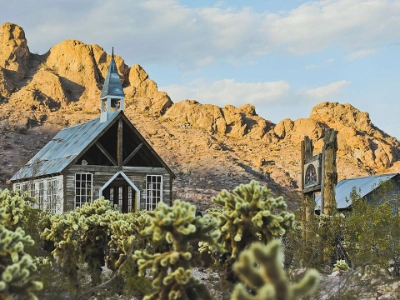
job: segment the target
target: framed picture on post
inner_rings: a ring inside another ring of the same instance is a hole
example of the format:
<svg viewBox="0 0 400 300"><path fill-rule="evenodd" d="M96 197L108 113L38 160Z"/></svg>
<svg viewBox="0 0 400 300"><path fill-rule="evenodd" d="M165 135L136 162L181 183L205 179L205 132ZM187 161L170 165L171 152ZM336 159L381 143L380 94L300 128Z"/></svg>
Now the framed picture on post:
<svg viewBox="0 0 400 300"><path fill-rule="evenodd" d="M306 189L309 191L316 190L320 189L321 181L321 154L319 154L305 161L303 170L303 190Z"/></svg>

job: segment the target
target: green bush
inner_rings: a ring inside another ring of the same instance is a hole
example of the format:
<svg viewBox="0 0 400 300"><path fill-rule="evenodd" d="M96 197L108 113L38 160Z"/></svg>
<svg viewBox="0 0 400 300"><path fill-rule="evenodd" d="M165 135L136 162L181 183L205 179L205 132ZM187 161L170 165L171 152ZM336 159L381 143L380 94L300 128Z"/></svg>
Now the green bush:
<svg viewBox="0 0 400 300"><path fill-rule="evenodd" d="M365 201L358 195L356 189L351 193L352 203L352 209L346 219L346 225L344 228L346 247L352 262L353 268L360 267L364 270L367 265L373 268L384 269L388 274L400 277L400 215L395 212L395 208L392 203L382 198L379 201L383 203L379 205L369 203Z"/></svg>

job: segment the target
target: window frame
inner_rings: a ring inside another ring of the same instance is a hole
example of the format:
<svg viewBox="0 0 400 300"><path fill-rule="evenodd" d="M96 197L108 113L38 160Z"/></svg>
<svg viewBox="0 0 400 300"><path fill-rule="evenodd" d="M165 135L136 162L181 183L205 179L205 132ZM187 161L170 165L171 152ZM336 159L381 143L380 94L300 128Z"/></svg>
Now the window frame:
<svg viewBox="0 0 400 300"><path fill-rule="evenodd" d="M54 214L56 213L57 201L58 197L59 181L55 178L49 178L47 182L47 189L46 187L47 193L46 198L47 205L46 209L52 213Z"/></svg>
<svg viewBox="0 0 400 300"><path fill-rule="evenodd" d="M146 175L146 192L145 207L147 211L152 211L156 208L158 203L163 201L163 176L161 175Z"/></svg>
<svg viewBox="0 0 400 300"><path fill-rule="evenodd" d="M81 206L86 203L91 203L93 200L93 174L88 172L78 172L80 173L75 173L74 178L74 185L75 191L74 189L75 194L74 201L74 209ZM83 179L83 176L85 176L85 179ZM90 177L90 180L88 180L88 177ZM78 179L78 175L79 177L80 175L79 180ZM78 185L79 182L79 187Z"/></svg>
<svg viewBox="0 0 400 300"><path fill-rule="evenodd" d="M37 200L37 202L38 208L43 209L45 208L46 194L46 182L45 180L41 180L36 182L35 183L35 197Z"/></svg>

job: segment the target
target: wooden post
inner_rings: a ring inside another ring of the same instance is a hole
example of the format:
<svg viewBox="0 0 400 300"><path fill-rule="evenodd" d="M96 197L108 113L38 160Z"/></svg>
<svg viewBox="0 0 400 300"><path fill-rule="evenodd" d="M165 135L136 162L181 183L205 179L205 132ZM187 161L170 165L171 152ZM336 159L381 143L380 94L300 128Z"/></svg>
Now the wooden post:
<svg viewBox="0 0 400 300"><path fill-rule="evenodd" d="M302 193L302 202L301 209L302 217L301 215L302 225L302 238L305 243L307 240L307 236L306 232L307 228L307 218L306 207L307 199L306 194ZM305 140L304 140L302 141L301 142L301 186L303 190L304 184L304 169L305 149Z"/></svg>
<svg viewBox="0 0 400 300"><path fill-rule="evenodd" d="M335 196L335 190L338 176L337 172L336 159L336 155L338 147L337 142L337 131L330 128L325 129L324 137L323 160L323 170L322 175L324 179L322 188L321 193L321 212L328 215L332 215L336 212L337 206Z"/></svg>
<svg viewBox="0 0 400 300"><path fill-rule="evenodd" d="M303 193L302 198L302 229L303 239L306 244L309 237L309 234L308 234L314 213L313 207L314 207L313 203L314 199L314 192L306 192L308 193ZM313 147L312 140L306 135L301 143L301 185L304 189L304 161L309 158L313 157Z"/></svg>
<svg viewBox="0 0 400 300"><path fill-rule="evenodd" d="M118 125L117 142L117 160L118 166L121 170L122 169L123 163L123 124L122 119L119 119Z"/></svg>

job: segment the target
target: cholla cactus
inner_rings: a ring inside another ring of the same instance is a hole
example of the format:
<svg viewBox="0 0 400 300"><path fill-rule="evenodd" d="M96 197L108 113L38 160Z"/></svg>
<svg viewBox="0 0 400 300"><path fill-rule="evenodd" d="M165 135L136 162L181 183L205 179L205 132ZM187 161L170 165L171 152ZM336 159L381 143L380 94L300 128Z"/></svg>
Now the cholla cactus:
<svg viewBox="0 0 400 300"><path fill-rule="evenodd" d="M334 265L333 271L345 272L349 270L350 270L350 268L345 260L337 260L337 261Z"/></svg>
<svg viewBox="0 0 400 300"><path fill-rule="evenodd" d="M27 194L21 196L19 191L15 192L6 189L2 191L0 189L0 206L5 209L6 216L3 224L6 228L10 230L14 230L19 227L24 228L27 221L27 213L30 207L27 203L35 201L33 198L27 196Z"/></svg>
<svg viewBox="0 0 400 300"><path fill-rule="evenodd" d="M32 279L32 274L36 269L31 256L24 252L24 247L28 245L33 245L34 242L29 235L25 235L25 232L19 227L14 231L7 230L2 223L6 220L5 208L1 208L0 211L0 289L0 299L12 299L12 295L19 295L31 299L37 299L34 293L42 289L42 283Z"/></svg>
<svg viewBox="0 0 400 300"><path fill-rule="evenodd" d="M46 240L53 241L55 248L52 253L56 260L64 269L69 276L71 283L78 284L77 279L77 270L76 265L80 262L86 261L92 276L92 284L100 283L101 267L105 261L105 249L107 246L111 232L110 226L117 218L118 213L117 209L113 208L108 200L99 199L90 204L86 204L74 211L61 215L57 214L51 217L51 226L44 231L41 236Z"/></svg>
<svg viewBox="0 0 400 300"><path fill-rule="evenodd" d="M145 211L139 211L139 212L124 214L120 214L118 219L111 223L110 226L112 234L108 245L113 250L107 258L107 265L110 269L115 270L127 259L130 254L132 254L133 249L144 249L151 240L149 237L141 236L140 233L141 232L150 225L150 217Z"/></svg>
<svg viewBox="0 0 400 300"><path fill-rule="evenodd" d="M63 268L69 280L72 285L78 285L78 275L77 264L79 261L81 252L79 246L78 241L82 233L88 229L85 221L85 217L79 214L75 210L66 214L56 214L52 216L50 220L51 224L51 228L46 228L41 235L41 238L54 243L54 249L51 253L56 259L56 260Z"/></svg>
<svg viewBox="0 0 400 300"><path fill-rule="evenodd" d="M113 206L111 202L103 197L96 200L91 203L86 203L76 209L79 213L86 217L92 216L95 215L104 215L110 212L118 212L118 208L117 206Z"/></svg>
<svg viewBox="0 0 400 300"><path fill-rule="evenodd" d="M200 284L200 280L193 277L192 268L202 265L199 253L191 252L189 243L195 241L206 241L210 246L218 250L217 240L220 234L216 229L218 225L218 221L210 216L204 218L200 216L196 216L196 207L188 203L176 200L172 207L160 202L155 211L149 213L152 219L149 227L143 230L143 234L151 234L153 237L153 241L166 241L173 246L172 251L162 253L150 254L145 251L135 251L135 256L139 266L139 275L144 275L146 269L151 269L154 275L153 286L158 289L152 294L143 298L148 300L153 299L188 299L189 296L194 299L206 299L210 297L207 290Z"/></svg>
<svg viewBox="0 0 400 300"><path fill-rule="evenodd" d="M83 227L84 229L81 234L78 241L82 260L88 263L88 268L92 278L92 284L97 284L101 282L101 278L102 268L105 264L106 256L105 252L109 242L111 234L111 225L117 220L119 215L118 208L114 206L107 200L101 198L91 203L87 203L76 209L76 213L84 217L83 219L85 224Z"/></svg>
<svg viewBox="0 0 400 300"><path fill-rule="evenodd" d="M213 202L223 208L222 213L215 210L209 213L219 219L221 223L220 227L222 243L226 250L231 253L231 258L235 259L240 252L248 245L253 242L258 241L265 243L269 242L276 236L282 235L288 230L292 228L294 220L294 214L283 211L288 207L282 197L272 198L270 190L253 180L248 184L242 184L234 189L232 194L225 189L215 198L213 198Z"/></svg>
<svg viewBox="0 0 400 300"><path fill-rule="evenodd" d="M240 254L239 259L233 266L234 271L238 274L240 278L247 286L256 291L256 296L249 293L244 285L240 283L236 285L231 297L232 300L292 300L312 294L317 287L319 280L319 273L315 270L308 270L304 278L298 284L290 285L282 265L281 257L282 253L280 240L274 240L265 246L261 243L253 243L249 249L244 251Z"/></svg>

